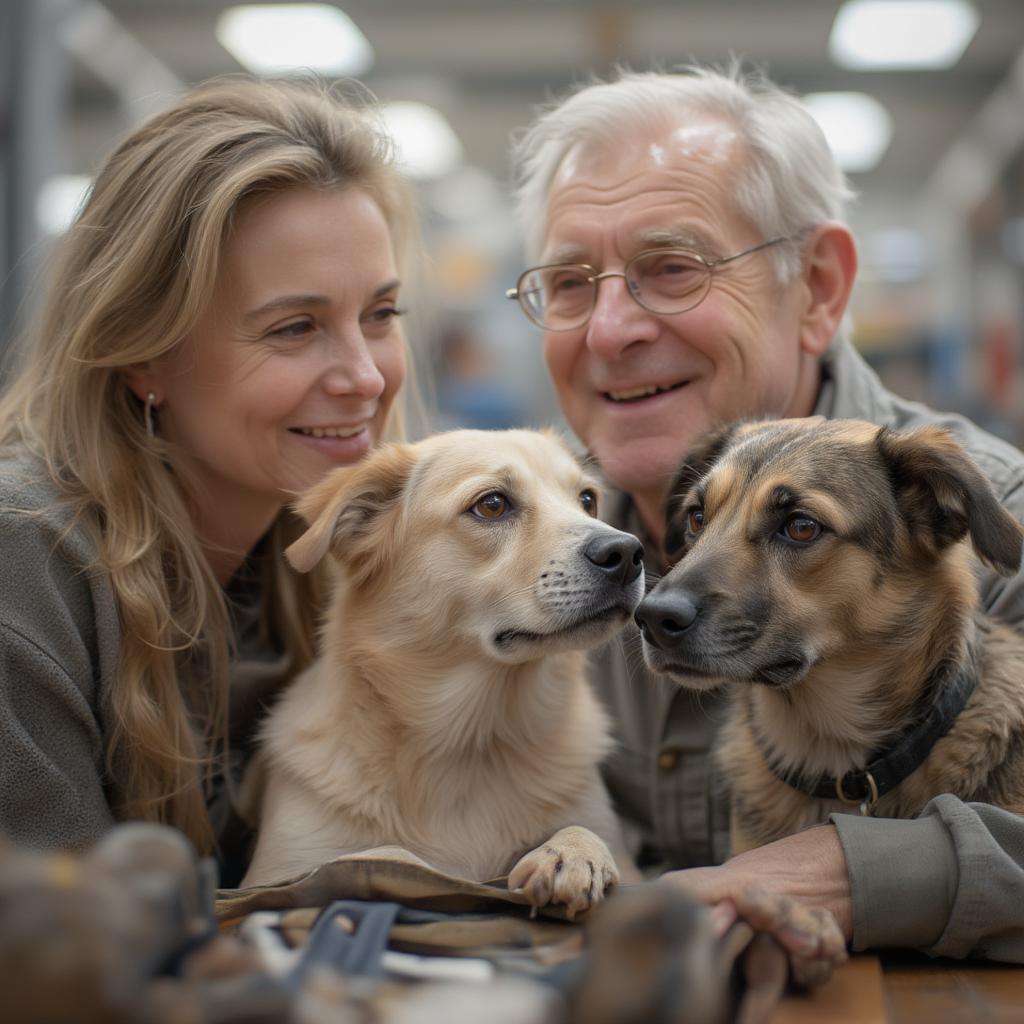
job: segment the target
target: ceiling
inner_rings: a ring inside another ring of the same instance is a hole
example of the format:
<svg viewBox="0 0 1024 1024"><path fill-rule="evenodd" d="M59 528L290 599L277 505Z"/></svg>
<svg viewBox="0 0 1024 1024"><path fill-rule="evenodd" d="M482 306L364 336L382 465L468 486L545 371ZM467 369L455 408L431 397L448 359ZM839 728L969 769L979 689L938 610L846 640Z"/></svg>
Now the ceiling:
<svg viewBox="0 0 1024 1024"><path fill-rule="evenodd" d="M839 0L687 0L640 0L619 4L602 0L347 0L342 5L372 43L378 60L363 80L382 100L420 98L440 108L455 129L471 163L505 180L509 134L527 122L535 106L619 62L641 70L656 64L666 68L689 60L721 62L733 52L759 64L777 81L800 92L855 89L870 92L891 112L895 137L877 169L853 179L858 188L897 202L914 195L1013 67L1024 46L1024 0L973 0L981 14L980 28L957 67L947 71L863 73L838 69L827 57L827 39ZM213 0L106 0L103 4L145 49L185 84L241 69L214 37L214 24L225 3ZM71 169L87 173L108 146L116 107L110 88L81 66L72 77L74 161L83 165Z"/></svg>

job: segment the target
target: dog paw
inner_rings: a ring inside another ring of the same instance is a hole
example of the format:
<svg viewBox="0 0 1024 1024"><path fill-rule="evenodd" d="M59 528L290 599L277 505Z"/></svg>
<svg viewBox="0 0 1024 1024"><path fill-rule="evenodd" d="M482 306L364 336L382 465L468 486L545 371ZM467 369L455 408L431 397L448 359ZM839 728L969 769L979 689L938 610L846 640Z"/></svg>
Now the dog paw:
<svg viewBox="0 0 1024 1024"><path fill-rule="evenodd" d="M509 875L508 886L511 891L522 891L534 910L552 904L565 905L567 917L571 920L603 899L609 889L619 882L619 872L607 845L595 834L583 827L571 826L560 830L545 843L522 857Z"/></svg>
<svg viewBox="0 0 1024 1024"><path fill-rule="evenodd" d="M733 900L738 915L758 930L771 933L787 953L792 981L800 988L811 988L822 984L830 978L835 968L845 963L848 958L845 941L833 915L825 909L807 906L791 897L767 891L754 884L743 889Z"/></svg>

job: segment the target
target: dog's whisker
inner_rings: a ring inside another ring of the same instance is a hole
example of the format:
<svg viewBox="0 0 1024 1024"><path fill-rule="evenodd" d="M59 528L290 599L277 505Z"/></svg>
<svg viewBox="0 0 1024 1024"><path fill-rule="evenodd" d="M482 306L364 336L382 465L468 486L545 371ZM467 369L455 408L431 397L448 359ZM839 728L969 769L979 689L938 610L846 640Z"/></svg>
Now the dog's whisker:
<svg viewBox="0 0 1024 1024"><path fill-rule="evenodd" d="M627 679L629 690L635 690L637 681L641 676L642 672L642 665L633 659L627 659Z"/></svg>
<svg viewBox="0 0 1024 1024"><path fill-rule="evenodd" d="M631 690L635 689L636 680L640 677L644 670L641 653L641 638L638 631L630 630L619 633L613 642L621 649L626 670L627 689Z"/></svg>

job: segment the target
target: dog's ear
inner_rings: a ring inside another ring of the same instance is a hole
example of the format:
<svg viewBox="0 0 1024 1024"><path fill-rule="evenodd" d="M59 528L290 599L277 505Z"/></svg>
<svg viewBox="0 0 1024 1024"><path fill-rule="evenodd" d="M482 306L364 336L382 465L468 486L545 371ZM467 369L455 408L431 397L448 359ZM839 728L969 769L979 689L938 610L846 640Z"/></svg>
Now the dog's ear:
<svg viewBox="0 0 1024 1024"><path fill-rule="evenodd" d="M285 554L292 567L301 572L308 572L332 549L340 559L359 564L361 576L371 574L391 547L381 534L396 507L416 461L412 446L393 444L378 449L357 465L335 469L298 501L296 511L309 525L307 531L286 549Z"/></svg>
<svg viewBox="0 0 1024 1024"><path fill-rule="evenodd" d="M671 564L677 561L683 552L685 531L685 518L683 514L682 504L693 485L709 471L729 445L739 428L740 423L731 423L710 430L699 437L688 451L669 490L665 514L666 529L663 545L666 556Z"/></svg>
<svg viewBox="0 0 1024 1024"><path fill-rule="evenodd" d="M988 564L1003 575L1014 575L1020 568L1024 535L1021 525L1000 504L987 479L948 432L938 427L930 426L899 434L883 426L876 435L878 449L888 467L897 504L915 539L936 551L969 536L978 555Z"/></svg>

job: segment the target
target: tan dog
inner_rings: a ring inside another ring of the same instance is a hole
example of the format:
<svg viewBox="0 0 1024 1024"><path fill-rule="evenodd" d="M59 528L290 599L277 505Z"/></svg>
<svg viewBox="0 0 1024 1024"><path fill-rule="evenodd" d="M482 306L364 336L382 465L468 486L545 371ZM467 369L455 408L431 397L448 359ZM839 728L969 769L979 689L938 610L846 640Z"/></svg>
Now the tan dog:
<svg viewBox="0 0 1024 1024"><path fill-rule="evenodd" d="M914 817L931 797L945 792L1024 811L1024 637L979 615L969 539L982 560L1008 576L1019 570L1022 547L1022 528L998 503L986 479L946 432L933 427L902 434L857 421L825 421L818 418L732 426L707 436L689 456L669 499L666 547L676 564L637 610L647 664L694 689L734 686L734 707L718 752L732 791L734 853L791 834L850 803L881 817Z"/></svg>
<svg viewBox="0 0 1024 1024"><path fill-rule="evenodd" d="M636 539L597 520L597 485L554 435L522 431L498 432L456 431L412 445L386 447L354 467L334 471L303 500L298 511L312 526L287 552L295 567L306 572L328 554L337 562L337 586L323 632L321 658L292 684L270 714L263 733L267 778L257 847L244 885L269 883L295 876L344 853L385 845L401 845L437 868L468 879L487 880L511 871L509 887L524 888L533 904L564 903L572 915L597 900L620 877L609 844L619 853L618 827L598 775L598 763L610 746L605 714L584 680L585 650L607 638L628 620L643 594L642 548Z"/></svg>

